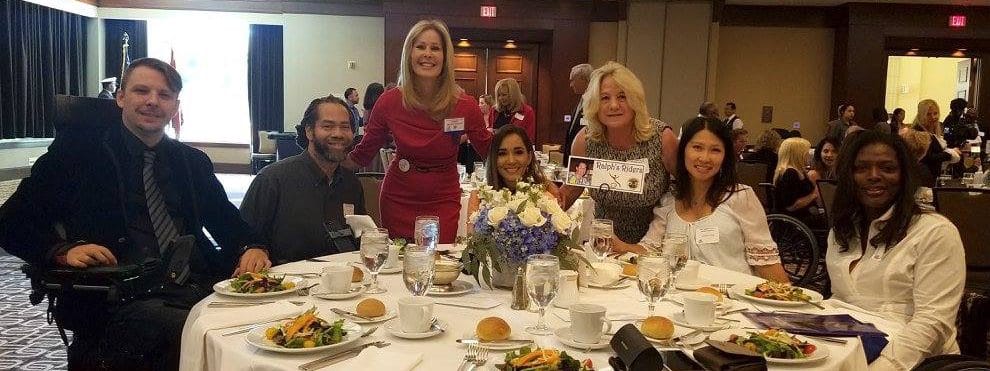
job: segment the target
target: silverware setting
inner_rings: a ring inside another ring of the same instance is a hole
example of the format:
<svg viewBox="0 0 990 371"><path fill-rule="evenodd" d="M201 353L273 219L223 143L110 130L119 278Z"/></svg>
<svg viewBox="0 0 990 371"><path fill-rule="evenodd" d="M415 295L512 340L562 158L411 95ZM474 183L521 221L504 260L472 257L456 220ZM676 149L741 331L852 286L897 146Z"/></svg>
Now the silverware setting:
<svg viewBox="0 0 990 371"><path fill-rule="evenodd" d="M212 308L225 308L244 307L262 305L271 304L277 301L214 301L207 304L207 307ZM303 305L307 303L304 301L288 301L291 303L297 305Z"/></svg>
<svg viewBox="0 0 990 371"><path fill-rule="evenodd" d="M457 339L456 342L462 344L491 344L493 345L498 344L507 345L526 344L533 343L533 340L521 339L509 339L493 341L484 341L477 339Z"/></svg>
<svg viewBox="0 0 990 371"><path fill-rule="evenodd" d="M434 317L431 322L431 323L430 327L431 331L439 331L440 333L444 333L446 329L448 323L442 322L438 319L440 318Z"/></svg>
<svg viewBox="0 0 990 371"><path fill-rule="evenodd" d="M487 348L481 347L475 344L468 345L468 350L461 365L458 368L458 370L470 371L480 366L484 365L487 361L489 351ZM464 368L468 366L472 366L469 368Z"/></svg>
<svg viewBox="0 0 990 371"><path fill-rule="evenodd" d="M341 316L348 317L352 319L356 319L366 321L371 321L374 319L372 318L360 315L356 313L341 309L337 308L331 308L332 312Z"/></svg>
<svg viewBox="0 0 990 371"><path fill-rule="evenodd" d="M356 357L360 352L369 347L374 346L379 348L383 348L392 344L384 341L376 341L360 345L356 347L334 353L325 357L300 365L298 370L309 371L315 370L333 365L346 360Z"/></svg>

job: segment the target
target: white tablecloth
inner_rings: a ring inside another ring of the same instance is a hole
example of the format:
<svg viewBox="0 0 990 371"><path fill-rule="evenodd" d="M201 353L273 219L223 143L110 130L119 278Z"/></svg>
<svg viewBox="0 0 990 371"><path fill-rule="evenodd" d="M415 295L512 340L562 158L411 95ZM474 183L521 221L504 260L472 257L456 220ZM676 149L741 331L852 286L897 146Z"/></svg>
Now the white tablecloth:
<svg viewBox="0 0 990 371"><path fill-rule="evenodd" d="M510 291L483 289L456 299L463 300L489 298L503 303L489 311L439 305L435 306L437 316L449 324L446 332L432 338L419 340L408 340L394 337L381 328L369 339L389 341L396 349L421 351L424 359L414 370L455 370L463 358L466 348L456 343L455 339L471 336L478 320L488 316L500 316L510 324L513 338L531 336L523 329L537 320L537 313L510 310ZM246 342L244 334L225 337L220 335L231 330L212 330L205 333L206 370L297 370L300 364L320 358L321 354L294 355L273 353L257 349ZM771 365L770 370L863 370L867 367L864 352L858 338L844 338L850 341L846 344L824 343L830 350L830 357L819 363L791 366ZM647 308L634 284L625 289L607 290L582 287L578 298L582 302L600 304L608 308L611 317L618 314L645 315ZM551 336L535 337L539 345L564 349L578 359L591 358L598 369L607 369L607 359L612 353L609 348L590 352L569 348ZM881 330L891 335L900 330L901 326L869 314L831 305L832 309L822 311L812 307L799 307L800 311L820 313L847 313L864 322L873 323ZM397 299L409 295L401 281L401 273L379 276L380 283L389 292L371 296L383 301L390 308L395 308ZM703 265L699 275L717 282L729 282L744 285L755 285L763 280L751 276ZM332 301L294 295L285 295L285 300L302 300L314 305L324 318L333 318L330 309L336 307L350 310L367 295L349 300ZM193 307L183 332L183 342L194 337L204 337L203 333L194 333L191 324L205 312L214 313L228 309L207 308L206 304L211 301L232 299L214 294ZM567 325L552 312L567 316L566 310L554 308L546 315L551 327L559 328ZM657 307L657 314L669 316L680 308L669 302L662 302ZM328 258L341 261L358 261L358 254L346 253ZM737 312L729 317L741 320L746 328L754 325ZM492 352L489 363L502 360L504 352ZM473 282L473 278L461 275L460 280ZM613 330L625 324L621 322L613 322ZM744 301L737 301L741 305L750 305ZM446 298L435 298L440 302ZM309 266L315 263L304 263Z"/></svg>

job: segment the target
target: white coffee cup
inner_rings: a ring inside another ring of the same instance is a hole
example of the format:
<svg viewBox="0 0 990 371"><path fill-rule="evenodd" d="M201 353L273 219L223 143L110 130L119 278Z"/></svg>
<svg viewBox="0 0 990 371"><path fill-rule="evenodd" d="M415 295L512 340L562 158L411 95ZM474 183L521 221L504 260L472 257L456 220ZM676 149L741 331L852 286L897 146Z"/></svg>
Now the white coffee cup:
<svg viewBox="0 0 990 371"><path fill-rule="evenodd" d="M350 289L353 272L353 267L346 265L331 265L323 268L321 278L321 284L328 293L347 293Z"/></svg>
<svg viewBox="0 0 990 371"><path fill-rule="evenodd" d="M602 286L612 284L619 280L623 268L617 264L609 262L597 262L592 264L593 270L591 276L591 280L594 284Z"/></svg>
<svg viewBox="0 0 990 371"><path fill-rule="evenodd" d="M697 283L699 274L700 264L698 261L692 260L688 260L685 265L676 278L678 283L689 284Z"/></svg>
<svg viewBox="0 0 990 371"><path fill-rule="evenodd" d="M716 297L708 293L692 292L681 293L684 304L683 312L685 321L690 325L699 326L709 326L714 323L716 315Z"/></svg>
<svg viewBox="0 0 990 371"><path fill-rule="evenodd" d="M577 303L578 299L578 272L571 270L561 270L559 273L559 285L557 297L554 300L554 306L561 308L568 308L573 304Z"/></svg>
<svg viewBox="0 0 990 371"><path fill-rule="evenodd" d="M404 297L397 301L398 305L400 328L403 332L410 333L423 333L428 331L432 323L434 306L434 299L427 297Z"/></svg>
<svg viewBox="0 0 990 371"><path fill-rule="evenodd" d="M606 312L606 307L595 304L582 303L571 305L569 309L571 324L571 334L574 341L579 343L590 344L596 344L602 341L602 336L611 330L611 323L605 320Z"/></svg>
<svg viewBox="0 0 990 371"><path fill-rule="evenodd" d="M396 245L389 245L389 254L382 268L388 269L392 269L400 266L399 261L399 256L400 246Z"/></svg>

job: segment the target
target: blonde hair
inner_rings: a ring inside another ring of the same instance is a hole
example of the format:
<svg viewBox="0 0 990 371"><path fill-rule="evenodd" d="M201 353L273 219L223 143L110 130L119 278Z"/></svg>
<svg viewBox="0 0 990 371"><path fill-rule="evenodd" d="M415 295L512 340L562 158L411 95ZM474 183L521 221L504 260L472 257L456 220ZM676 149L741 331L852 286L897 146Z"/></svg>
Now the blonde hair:
<svg viewBox="0 0 990 371"><path fill-rule="evenodd" d="M498 102L494 107L497 111L505 113L512 113L520 111L522 109L524 102L524 98L517 80L511 78L507 78L498 81L495 86L495 96L497 97L500 92L504 90L508 96L509 101L507 107L502 107Z"/></svg>
<svg viewBox="0 0 990 371"><path fill-rule="evenodd" d="M434 120L444 118L455 105L462 92L455 82L453 70L453 47L448 29L442 21L436 20L421 20L412 27L408 33L404 42L400 62L400 71L398 79L398 87L402 93L403 99L403 104L406 109L417 109L426 111ZM416 89L414 82L415 77L412 67L413 62L411 57L416 39L428 30L433 30L440 35L443 51L442 71L438 77L438 87L433 97L424 97Z"/></svg>
<svg viewBox="0 0 990 371"><path fill-rule="evenodd" d="M483 100L489 107L494 108L495 104L495 101L492 95L488 94L480 94L479 99Z"/></svg>
<svg viewBox="0 0 990 371"><path fill-rule="evenodd" d="M634 113L633 124L635 128L634 135L635 142L643 142L652 138L656 133L655 125L651 122L651 118L645 103L645 95L643 85L631 70L616 62L610 61L603 66L593 71L590 78L588 87L582 98L584 117L588 120L587 135L590 139L597 141L605 141L605 127L598 119L598 114L600 107L600 96L602 81L607 77L612 77L615 82L625 94L627 103Z"/></svg>
<svg viewBox="0 0 990 371"><path fill-rule="evenodd" d="M929 133L910 129L908 130L901 131L900 135L905 142L907 148L914 157L915 155L915 160L920 160L927 152L932 140L931 134Z"/></svg>
<svg viewBox="0 0 990 371"><path fill-rule="evenodd" d="M941 111L937 102L931 99L923 99L918 104L918 109L913 124L917 128L922 128L928 131L928 129L924 127L923 123L925 122L928 110L933 107L940 113ZM935 132L931 133L939 136L943 136L942 123L936 119L936 125Z"/></svg>
<svg viewBox="0 0 990 371"><path fill-rule="evenodd" d="M776 184L777 181L788 168L793 168L803 173L808 161L808 156L811 145L809 141L803 138L794 137L786 139L780 144L780 148L778 152L778 163L774 173L773 183Z"/></svg>
<svg viewBox="0 0 990 371"><path fill-rule="evenodd" d="M758 139L757 144L757 149L761 149L765 148L770 150L776 153L779 149L782 138L776 131L768 129L764 131Z"/></svg>

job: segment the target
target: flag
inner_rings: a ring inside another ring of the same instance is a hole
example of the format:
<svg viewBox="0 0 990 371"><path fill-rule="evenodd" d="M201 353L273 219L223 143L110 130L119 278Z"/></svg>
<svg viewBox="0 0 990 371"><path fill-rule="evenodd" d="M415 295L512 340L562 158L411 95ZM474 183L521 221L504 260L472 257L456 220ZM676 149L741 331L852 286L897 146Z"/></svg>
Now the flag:
<svg viewBox="0 0 990 371"><path fill-rule="evenodd" d="M123 78L125 71L131 62L128 49L129 47L129 35L124 31L122 38L122 55L120 77Z"/></svg>
<svg viewBox="0 0 990 371"><path fill-rule="evenodd" d="M183 118L181 108L179 108L176 113L171 119L171 124L175 133L175 139L179 139L181 124L182 126ZM176 64L174 54L174 49L170 49L170 65L174 68L176 68Z"/></svg>

